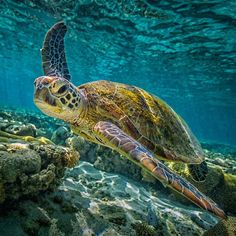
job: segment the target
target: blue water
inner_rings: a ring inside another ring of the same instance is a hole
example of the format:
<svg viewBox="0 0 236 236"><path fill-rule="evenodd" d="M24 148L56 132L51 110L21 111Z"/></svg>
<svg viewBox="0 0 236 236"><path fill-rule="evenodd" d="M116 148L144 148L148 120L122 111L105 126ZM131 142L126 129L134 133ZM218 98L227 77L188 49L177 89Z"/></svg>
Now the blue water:
<svg viewBox="0 0 236 236"><path fill-rule="evenodd" d="M66 40L66 50L73 83L79 85L86 82L102 79L117 81L138 86L157 95L169 103L187 122L195 134L201 141L216 142L236 145L236 15L236 4L235 0L224 1L220 0L203 1L199 0L189 1L140 1L134 0L128 1L106 0L56 1L50 0L34 1L1 0L0 8L0 106L8 106L34 110L38 109L33 104L33 80L42 74L40 49L46 32L53 24L60 20L64 20L68 26L69 31Z"/></svg>

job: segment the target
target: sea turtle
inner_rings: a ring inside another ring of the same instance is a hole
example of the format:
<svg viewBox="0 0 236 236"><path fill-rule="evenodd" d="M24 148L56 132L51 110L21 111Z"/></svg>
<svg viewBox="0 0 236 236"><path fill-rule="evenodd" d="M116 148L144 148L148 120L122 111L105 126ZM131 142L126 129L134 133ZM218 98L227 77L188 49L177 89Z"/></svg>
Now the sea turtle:
<svg viewBox="0 0 236 236"><path fill-rule="evenodd" d="M220 217L224 218L225 214L214 202L203 194L195 187L190 183L167 167L162 160L167 161L174 161L187 163L190 167L190 172L196 180L204 180L207 170L203 152L198 142L189 129L185 122L174 112L172 108L159 98L141 89L134 86L102 80L84 84L77 87L70 82L71 77L67 65L64 48L64 37L68 28L63 22L59 22L52 27L47 33L41 50L43 66L45 76L38 77L34 83L35 88L34 101L37 107L47 115L61 119L69 123L74 133L79 135L89 141L112 148L138 165L145 169L164 184L179 192L199 206Z"/></svg>

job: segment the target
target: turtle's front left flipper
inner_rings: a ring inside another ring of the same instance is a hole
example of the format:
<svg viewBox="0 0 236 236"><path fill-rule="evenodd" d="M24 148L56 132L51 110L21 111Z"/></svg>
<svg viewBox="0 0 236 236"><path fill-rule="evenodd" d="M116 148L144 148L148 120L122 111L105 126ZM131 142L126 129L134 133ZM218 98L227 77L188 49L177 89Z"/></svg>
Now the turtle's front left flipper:
<svg viewBox="0 0 236 236"><path fill-rule="evenodd" d="M180 176L173 172L162 163L156 159L154 159L153 155L144 147L138 142L128 135L115 125L109 122L98 122L94 128L96 135L97 139L101 141L105 146L108 146L117 151L121 154L125 156L138 165L147 170L155 177L165 184L183 195L197 205L206 210L222 218L226 217L224 211L219 208L217 204L203 194L195 187L190 183Z"/></svg>
<svg viewBox="0 0 236 236"><path fill-rule="evenodd" d="M50 76L56 76L61 77L67 80L70 80L71 76L70 76L66 60L64 45L64 38L67 31L67 28L64 22L58 22L49 29L46 35L43 43L43 47L41 50L43 67L45 75Z"/></svg>

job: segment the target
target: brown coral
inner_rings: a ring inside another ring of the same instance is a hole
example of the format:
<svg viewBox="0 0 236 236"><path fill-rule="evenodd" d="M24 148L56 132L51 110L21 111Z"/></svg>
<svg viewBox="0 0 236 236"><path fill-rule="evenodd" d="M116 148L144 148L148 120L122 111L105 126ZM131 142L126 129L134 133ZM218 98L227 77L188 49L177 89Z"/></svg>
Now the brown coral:
<svg viewBox="0 0 236 236"><path fill-rule="evenodd" d="M50 145L26 144L4 144L5 150L0 150L0 203L2 203L6 200L15 200L26 195L34 195L40 192L54 187L64 175L65 167L73 167L76 163L79 157L79 153L71 149L58 146Z"/></svg>

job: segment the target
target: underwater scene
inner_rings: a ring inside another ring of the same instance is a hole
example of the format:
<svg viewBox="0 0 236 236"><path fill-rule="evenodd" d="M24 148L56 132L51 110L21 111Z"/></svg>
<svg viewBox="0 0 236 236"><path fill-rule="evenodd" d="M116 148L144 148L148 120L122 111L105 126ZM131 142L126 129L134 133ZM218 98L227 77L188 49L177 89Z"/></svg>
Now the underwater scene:
<svg viewBox="0 0 236 236"><path fill-rule="evenodd" d="M170 0L66 0L0 0L0 220L0 236L164 236L215 236L236 236L236 22L236 0L194 0L190 1Z"/></svg>

